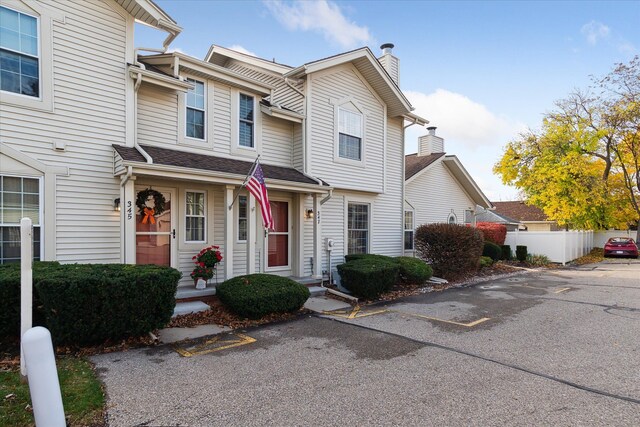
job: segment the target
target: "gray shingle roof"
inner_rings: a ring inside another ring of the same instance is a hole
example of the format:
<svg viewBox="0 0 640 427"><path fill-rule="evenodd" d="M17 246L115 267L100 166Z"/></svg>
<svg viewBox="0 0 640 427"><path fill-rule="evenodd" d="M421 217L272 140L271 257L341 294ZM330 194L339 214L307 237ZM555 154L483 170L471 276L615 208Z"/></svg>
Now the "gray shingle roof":
<svg viewBox="0 0 640 427"><path fill-rule="evenodd" d="M445 155L445 153L434 153L429 155L423 156L419 156L416 154L405 155L405 180L409 179L434 162Z"/></svg>

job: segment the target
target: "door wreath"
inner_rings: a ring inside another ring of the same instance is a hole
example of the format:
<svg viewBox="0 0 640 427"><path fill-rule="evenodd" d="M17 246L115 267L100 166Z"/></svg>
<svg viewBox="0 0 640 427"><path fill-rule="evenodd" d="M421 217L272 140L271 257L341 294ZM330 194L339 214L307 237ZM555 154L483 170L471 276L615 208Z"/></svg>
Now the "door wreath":
<svg viewBox="0 0 640 427"><path fill-rule="evenodd" d="M141 223L145 224L148 222L151 224L155 224L155 215L161 215L165 210L165 206L166 200L161 192L148 188L137 193L136 205L142 217ZM146 204L150 198L153 198L154 204L153 208L148 207Z"/></svg>

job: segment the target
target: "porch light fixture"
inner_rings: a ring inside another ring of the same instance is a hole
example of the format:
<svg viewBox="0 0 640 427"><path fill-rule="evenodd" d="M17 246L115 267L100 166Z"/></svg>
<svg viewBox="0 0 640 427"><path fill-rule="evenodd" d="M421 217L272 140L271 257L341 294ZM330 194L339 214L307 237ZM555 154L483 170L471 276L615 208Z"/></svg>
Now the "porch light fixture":
<svg viewBox="0 0 640 427"><path fill-rule="evenodd" d="M116 198L114 201L114 211L119 212L121 209L120 202L120 198Z"/></svg>
<svg viewBox="0 0 640 427"><path fill-rule="evenodd" d="M314 217L314 213L313 209L307 209L305 212L305 218L308 219L313 219Z"/></svg>

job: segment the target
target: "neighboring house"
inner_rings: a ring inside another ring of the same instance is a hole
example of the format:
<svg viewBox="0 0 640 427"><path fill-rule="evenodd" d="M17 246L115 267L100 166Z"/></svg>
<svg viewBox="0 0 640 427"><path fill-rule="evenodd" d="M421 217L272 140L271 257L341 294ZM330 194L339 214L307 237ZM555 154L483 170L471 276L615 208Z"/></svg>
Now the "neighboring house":
<svg viewBox="0 0 640 427"><path fill-rule="evenodd" d="M526 204L524 201L507 201L505 202L492 202L495 207L495 213L503 217L509 218L512 221L516 221L519 225L518 230L537 231L557 231L561 229L555 221L550 221L541 209L535 206ZM495 222L500 221L492 221L489 217L488 221Z"/></svg>
<svg viewBox="0 0 640 427"><path fill-rule="evenodd" d="M502 224L506 226L507 231L526 230L526 227L518 221L498 213L494 210L488 210L480 212L476 215L476 222L489 222Z"/></svg>
<svg viewBox="0 0 640 427"><path fill-rule="evenodd" d="M418 143L418 153L405 156L405 235L404 248L407 255L411 254L414 249L413 235L416 228L422 224L431 223L441 223L474 224L476 215L492 207L491 203L478 186L455 155L446 155L444 147L444 140L435 134L436 127L428 127L428 134L420 137Z"/></svg>
<svg viewBox="0 0 640 427"><path fill-rule="evenodd" d="M39 25L43 45L52 47L47 55L39 57L43 70L40 95L27 100L40 105L35 109L13 101L30 95L2 95L2 191L22 200L6 206L3 226L15 231L20 216L32 213L43 237L39 257L67 262L157 263L174 266L183 272L178 297L197 295L190 277L193 256L206 245L219 245L224 258L217 271L218 282L240 274L259 272L320 279L349 253L370 252L400 256L403 245L403 173L405 120L424 125L426 121L411 113L412 108L398 86L398 62L387 45L380 60L366 47L292 68L213 45L204 61L177 52L136 56L133 47L133 18L169 32L165 47L181 29L149 0L96 1L52 4L30 14L53 15L50 26ZM258 154L265 174L276 230L265 233L255 199L240 187ZM165 212L145 224L135 203L139 193L150 188L165 198ZM2 242L3 254L20 252L15 232L11 241ZM29 7L20 2L5 9L13 11ZM114 211L114 202L120 203L120 213ZM3 262L13 260L4 254Z"/></svg>

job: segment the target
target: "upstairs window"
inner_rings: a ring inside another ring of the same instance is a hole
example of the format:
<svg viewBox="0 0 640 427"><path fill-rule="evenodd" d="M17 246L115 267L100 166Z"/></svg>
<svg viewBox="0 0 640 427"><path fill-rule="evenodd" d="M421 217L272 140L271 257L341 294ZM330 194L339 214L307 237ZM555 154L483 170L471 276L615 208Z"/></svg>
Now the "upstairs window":
<svg viewBox="0 0 640 427"><path fill-rule="evenodd" d="M338 156L345 159L360 161L362 160L362 136L363 132L362 119L363 121L362 114L340 108L339 111L339 151Z"/></svg>
<svg viewBox="0 0 640 427"><path fill-rule="evenodd" d="M254 148L254 97L240 93L239 98L239 145L242 147Z"/></svg>
<svg viewBox="0 0 640 427"><path fill-rule="evenodd" d="M38 21L35 17L0 6L0 90L33 97L40 97L40 92L38 34Z"/></svg>
<svg viewBox="0 0 640 427"><path fill-rule="evenodd" d="M205 104L204 83L193 79L186 79L195 86L187 91L187 98L186 131L186 136L189 137L199 139L205 139Z"/></svg>

